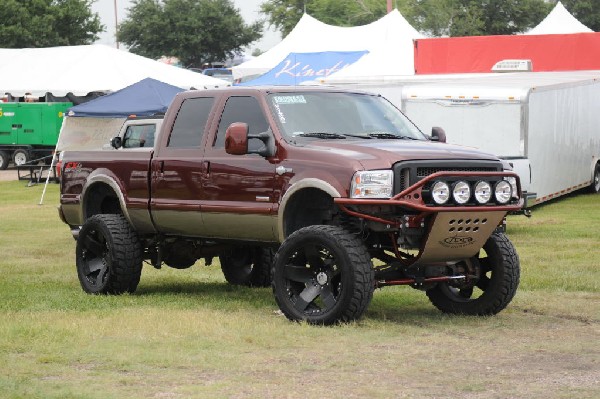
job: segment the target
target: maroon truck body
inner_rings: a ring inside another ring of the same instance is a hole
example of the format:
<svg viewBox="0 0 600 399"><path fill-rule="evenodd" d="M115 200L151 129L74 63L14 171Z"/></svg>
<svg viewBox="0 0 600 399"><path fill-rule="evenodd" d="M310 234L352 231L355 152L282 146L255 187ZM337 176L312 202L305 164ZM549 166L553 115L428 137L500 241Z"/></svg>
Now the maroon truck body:
<svg viewBox="0 0 600 399"><path fill-rule="evenodd" d="M399 283L426 290L433 303L443 311L482 314L496 313L509 303L518 282L518 257L499 229L507 212L519 210L522 202L518 178L495 157L472 149L429 140L405 120L411 138L380 131L389 121L387 105L378 104L384 99L365 94L313 88L229 88L216 90L190 91L178 95L166 114L153 151L128 151L122 148L109 151L67 152L63 158L60 214L78 240L78 266L83 288L89 292L120 292L109 279L118 272L108 267L95 268L99 258L110 264L111 242L109 230L115 215L119 215L118 225L129 230L138 247L134 261L122 260L136 275L140 259L147 259L158 268L163 263L180 269L193 265L197 259L218 257L228 282L262 286L272 282L278 304L291 320L303 319L316 323L330 323L358 318L370 300L373 287ZM504 274L476 259L492 257L481 250L486 244L500 249L499 267L504 270L507 256L512 263L511 292L494 305L466 308L451 295L466 297L471 307L483 300L469 297L478 281L492 281L491 271ZM297 131L303 124L329 118L340 119L349 126L362 125L358 130L346 127L344 135L319 129ZM385 110L369 136L360 136L367 119L376 117L378 106ZM465 204L453 198L459 183L469 185ZM362 248L347 255L345 239ZM349 291L358 284L362 287L361 300ZM373 267L372 258L382 260L385 266ZM353 311L348 310L353 299L361 309ZM347 110L351 100L356 100L357 109ZM507 187L510 182L510 199L502 196ZM109 223L97 215L113 215ZM434 184L442 181L440 192ZM299 264L312 271L306 274Z"/></svg>

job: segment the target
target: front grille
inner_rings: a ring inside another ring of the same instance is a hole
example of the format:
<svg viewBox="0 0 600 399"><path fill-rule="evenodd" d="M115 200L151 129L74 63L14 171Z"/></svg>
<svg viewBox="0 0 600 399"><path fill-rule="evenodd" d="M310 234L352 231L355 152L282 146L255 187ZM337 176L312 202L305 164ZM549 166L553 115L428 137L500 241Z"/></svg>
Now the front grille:
<svg viewBox="0 0 600 399"><path fill-rule="evenodd" d="M451 172L500 172L503 170L501 162L495 161L482 161L464 160L462 161L412 161L400 162L394 165L394 173L395 177L394 188L395 195L421 180L434 173L446 171Z"/></svg>

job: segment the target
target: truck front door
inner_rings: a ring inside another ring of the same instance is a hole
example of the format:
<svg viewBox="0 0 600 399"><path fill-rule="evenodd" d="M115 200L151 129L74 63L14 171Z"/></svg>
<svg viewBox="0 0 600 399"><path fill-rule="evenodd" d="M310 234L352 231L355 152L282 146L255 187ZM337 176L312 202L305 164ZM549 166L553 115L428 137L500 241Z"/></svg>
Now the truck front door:
<svg viewBox="0 0 600 399"><path fill-rule="evenodd" d="M230 96L226 102L216 132L208 138L204 159L205 172L203 176L203 184L201 208L205 225L205 231L208 236L217 238L248 239L267 241L276 241L276 217L274 207L276 201L274 194L276 181L275 161L255 154L239 155L226 154L224 146L226 128L233 122L243 122L248 124L250 133L257 133L269 131L269 124L257 98L252 96ZM252 139L249 143L249 148L258 148L263 145L261 141Z"/></svg>

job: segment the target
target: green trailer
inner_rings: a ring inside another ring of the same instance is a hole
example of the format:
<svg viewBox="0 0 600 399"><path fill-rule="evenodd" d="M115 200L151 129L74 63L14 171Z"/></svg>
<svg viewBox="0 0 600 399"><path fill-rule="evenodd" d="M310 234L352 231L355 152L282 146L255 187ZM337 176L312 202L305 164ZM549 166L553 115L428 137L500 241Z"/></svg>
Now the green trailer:
<svg viewBox="0 0 600 399"><path fill-rule="evenodd" d="M6 169L11 160L17 166L42 160L49 162L57 142L65 111L73 105L70 101L64 103L0 103L0 169Z"/></svg>

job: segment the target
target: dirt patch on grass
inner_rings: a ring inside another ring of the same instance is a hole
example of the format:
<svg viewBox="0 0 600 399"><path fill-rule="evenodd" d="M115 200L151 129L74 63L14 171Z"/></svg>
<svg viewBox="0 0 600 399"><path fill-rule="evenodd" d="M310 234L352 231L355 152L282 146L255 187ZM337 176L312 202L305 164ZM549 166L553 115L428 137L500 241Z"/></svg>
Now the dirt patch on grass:
<svg viewBox="0 0 600 399"><path fill-rule="evenodd" d="M0 181L14 181L18 180L18 174L16 169L8 169L6 170L0 170Z"/></svg>

